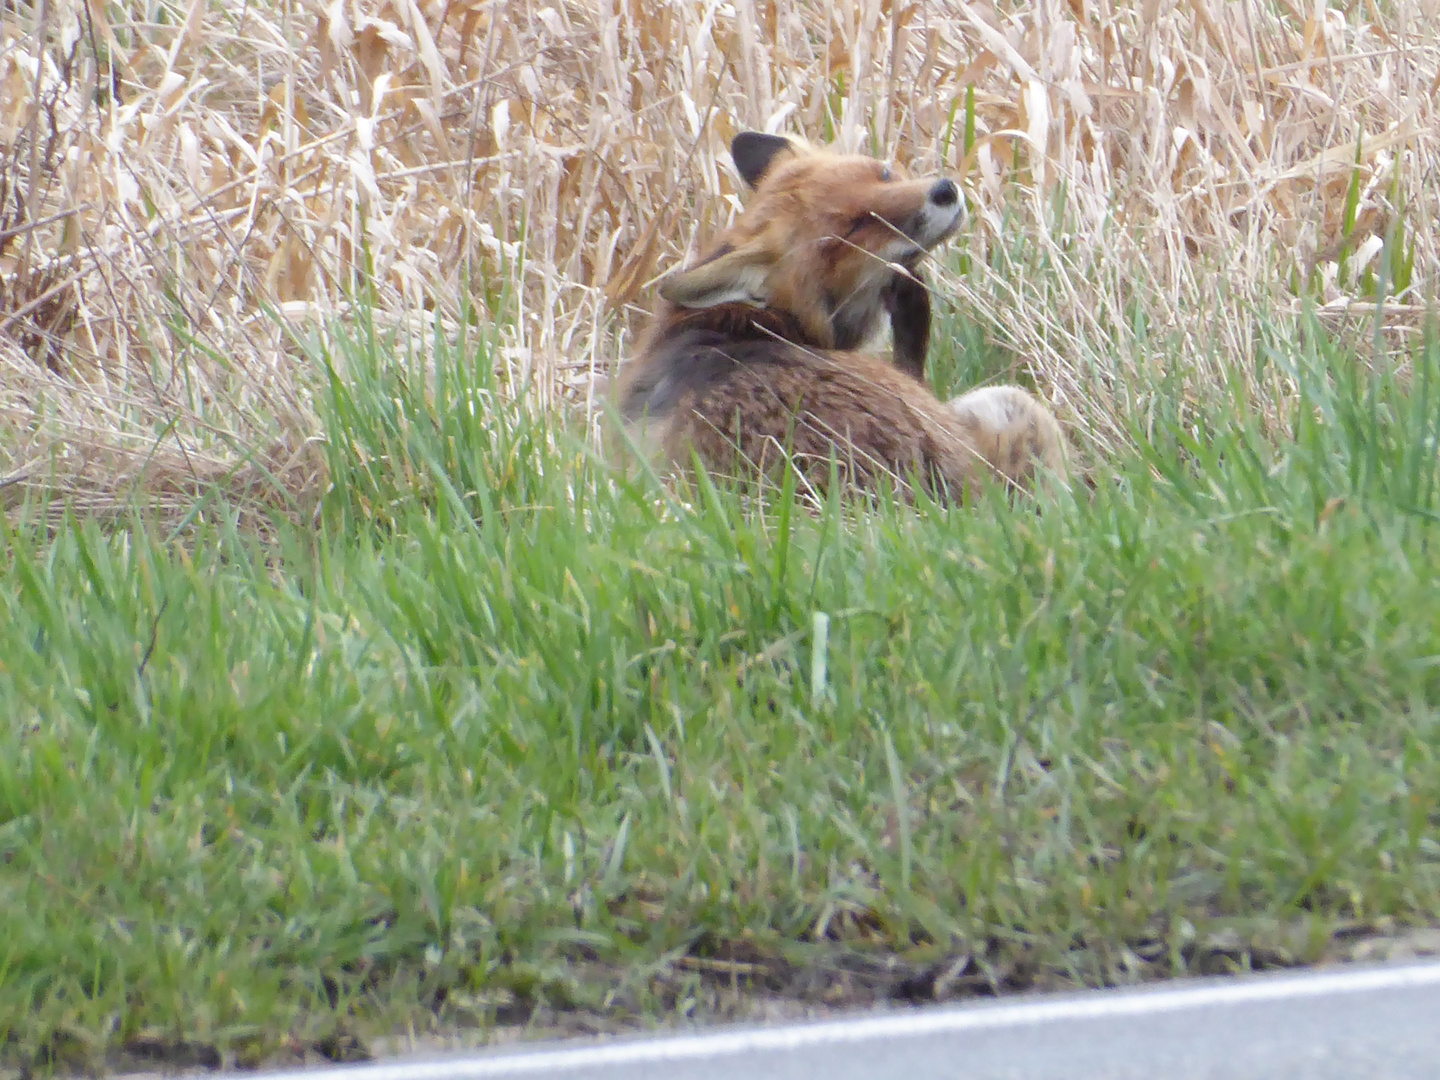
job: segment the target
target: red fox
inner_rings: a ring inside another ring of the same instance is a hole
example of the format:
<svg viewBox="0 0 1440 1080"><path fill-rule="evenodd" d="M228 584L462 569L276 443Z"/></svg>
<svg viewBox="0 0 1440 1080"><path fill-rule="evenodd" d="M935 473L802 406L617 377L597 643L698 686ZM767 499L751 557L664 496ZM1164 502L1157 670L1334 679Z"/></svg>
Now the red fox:
<svg viewBox="0 0 1440 1080"><path fill-rule="evenodd" d="M716 238L699 262L662 280L660 304L634 358L622 368L616 387L617 406L631 436L681 465L694 453L709 471L727 472L745 464L767 471L788 457L818 490L828 486L833 459L845 481L872 490L881 476L915 479L935 497L958 499L986 473L1022 488L1034 482L1038 465L1063 478L1062 436L1054 417L1027 391L1010 385L984 388L942 404L922 381L932 319L928 290L916 267L920 260L956 231L962 211L958 187L949 179L907 180L896 167L869 157L837 154L782 137L745 131L732 141L732 157L753 198L733 226ZM858 351L888 316L892 328L893 363Z"/></svg>

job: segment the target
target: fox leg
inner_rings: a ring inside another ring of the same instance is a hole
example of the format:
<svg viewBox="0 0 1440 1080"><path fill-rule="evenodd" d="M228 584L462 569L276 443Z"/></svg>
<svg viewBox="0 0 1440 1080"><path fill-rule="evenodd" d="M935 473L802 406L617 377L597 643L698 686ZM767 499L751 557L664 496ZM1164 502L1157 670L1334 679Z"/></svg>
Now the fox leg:
<svg viewBox="0 0 1440 1080"><path fill-rule="evenodd" d="M882 291L882 302L890 318L893 340L893 362L897 368L923 381L930 337L932 313L928 286L918 270L906 272L894 272Z"/></svg>

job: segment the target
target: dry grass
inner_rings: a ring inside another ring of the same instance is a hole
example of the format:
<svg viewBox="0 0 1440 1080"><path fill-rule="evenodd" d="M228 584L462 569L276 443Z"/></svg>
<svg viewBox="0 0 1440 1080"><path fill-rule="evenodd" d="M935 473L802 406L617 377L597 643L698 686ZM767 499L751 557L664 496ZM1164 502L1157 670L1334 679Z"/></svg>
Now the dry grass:
<svg viewBox="0 0 1440 1080"><path fill-rule="evenodd" d="M321 486L305 359L288 334L326 330L368 280L377 322L400 329L456 328L465 288L502 322L504 378L575 396L621 355L654 281L733 210L737 188L724 148L740 128L786 129L961 173L972 205L968 273L945 276L941 286L1016 353L1083 442L1102 454L1123 441L1161 367L1172 369L1167 391L1200 403L1224 382L1249 378L1260 321L1285 329L1306 294L1335 311L1384 296L1398 330L1434 295L1440 239L1440 1L1236 0L1036 3L624 0L252 0L242 3L0 2L0 498L42 487L103 511L143 484L179 513L217 477L242 496L302 508ZM1275 381L1248 387L1262 403L1287 391ZM1373 279L1382 260L1400 295Z"/></svg>

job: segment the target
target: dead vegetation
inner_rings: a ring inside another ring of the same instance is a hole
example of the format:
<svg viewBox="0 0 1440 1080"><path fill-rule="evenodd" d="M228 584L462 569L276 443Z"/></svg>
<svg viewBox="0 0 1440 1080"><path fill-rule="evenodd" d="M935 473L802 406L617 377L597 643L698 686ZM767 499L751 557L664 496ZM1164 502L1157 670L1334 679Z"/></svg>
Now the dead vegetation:
<svg viewBox="0 0 1440 1080"><path fill-rule="evenodd" d="M781 0L254 0L244 3L6 0L0 17L0 502L41 490L103 512L142 488L179 514L218 479L238 498L299 510L321 489L307 362L289 335L327 331L366 293L378 323L417 336L457 329L467 289L480 319L500 321L502 379L533 382L546 395L582 395L620 356L652 283L737 205L725 146L740 128L794 131L961 174L973 214L961 246L971 269L942 277L940 289L1011 349L1086 446L1102 454L1124 440L1125 418L1145 413L1152 373L1170 367L1169 391L1198 403L1226 381L1242 380L1262 405L1288 392L1278 373L1255 382L1252 354L1261 321L1286 329L1309 297L1333 313L1383 302L1400 338L1434 293L1440 213L1440 0L1170 0L1013 3Z"/></svg>

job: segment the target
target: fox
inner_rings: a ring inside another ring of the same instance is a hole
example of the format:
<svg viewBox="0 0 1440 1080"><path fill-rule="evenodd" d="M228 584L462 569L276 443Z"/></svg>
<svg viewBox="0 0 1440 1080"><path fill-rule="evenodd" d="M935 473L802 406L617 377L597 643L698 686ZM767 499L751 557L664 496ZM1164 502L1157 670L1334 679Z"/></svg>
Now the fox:
<svg viewBox="0 0 1440 1080"><path fill-rule="evenodd" d="M1021 386L987 386L942 403L924 381L932 323L930 293L919 263L958 230L963 210L958 186L948 177L910 179L898 166L869 156L838 153L783 135L741 131L730 143L735 168L752 195L738 218L703 249L698 261L661 279L659 301L632 357L617 376L613 397L628 440L680 468L696 458L710 472L729 473L748 467L771 473L785 462L798 468L816 492L828 491L833 468L847 485L874 492L884 477L913 481L939 501L960 501L981 482L997 479L1017 490L1030 490L1041 476L1065 479L1062 430L1049 410ZM862 350L888 320L893 345L889 359Z"/></svg>

